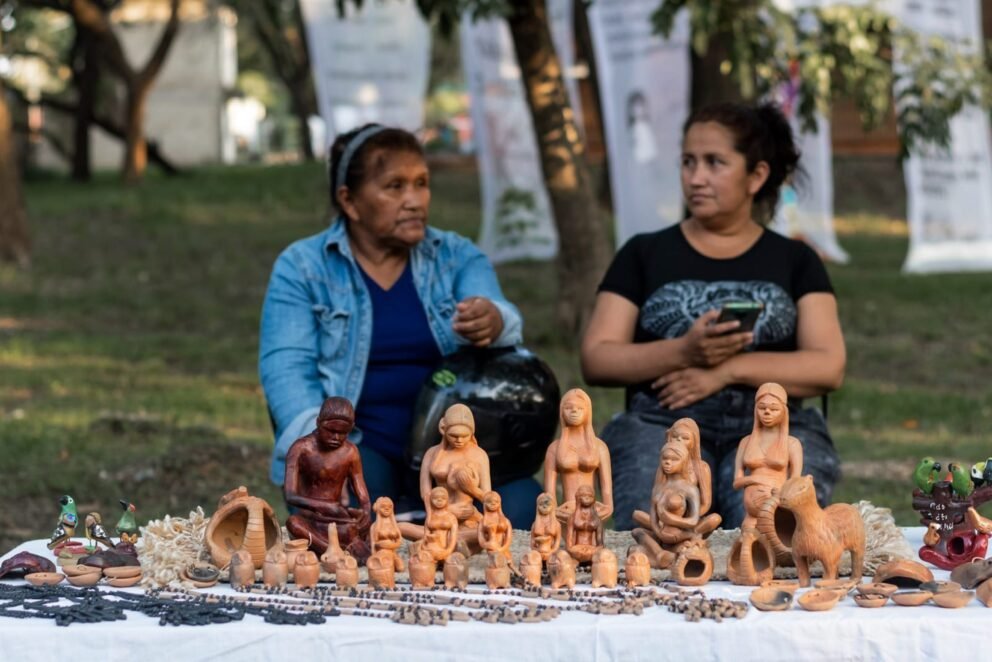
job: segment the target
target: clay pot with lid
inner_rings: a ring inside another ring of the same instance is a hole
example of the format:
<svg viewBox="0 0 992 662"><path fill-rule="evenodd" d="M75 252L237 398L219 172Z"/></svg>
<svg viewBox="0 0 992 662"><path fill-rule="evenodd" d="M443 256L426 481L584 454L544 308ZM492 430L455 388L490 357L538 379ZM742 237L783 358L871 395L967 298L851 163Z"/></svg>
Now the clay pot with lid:
<svg viewBox="0 0 992 662"><path fill-rule="evenodd" d="M592 588L598 588L603 587L610 588L614 588L617 583L619 570L617 557L609 548L600 548L594 554L592 560Z"/></svg>
<svg viewBox="0 0 992 662"><path fill-rule="evenodd" d="M764 582L773 578L775 565L775 554L769 542L754 529L745 529L733 544L727 562L727 572L728 578L733 584L759 586Z"/></svg>
<svg viewBox="0 0 992 662"><path fill-rule="evenodd" d="M293 570L293 575L294 583L300 588L308 588L314 586L318 583L320 574L320 567L319 562L315 553L311 551L305 551L296 557L296 561Z"/></svg>
<svg viewBox="0 0 992 662"><path fill-rule="evenodd" d="M242 486L222 496L218 504L218 509L210 519L204 536L215 566L224 567L231 561L233 550L245 549L249 552L255 569L261 569L264 563L266 551L281 540L281 526L277 519L271 506L263 499L250 496L246 487Z"/></svg>

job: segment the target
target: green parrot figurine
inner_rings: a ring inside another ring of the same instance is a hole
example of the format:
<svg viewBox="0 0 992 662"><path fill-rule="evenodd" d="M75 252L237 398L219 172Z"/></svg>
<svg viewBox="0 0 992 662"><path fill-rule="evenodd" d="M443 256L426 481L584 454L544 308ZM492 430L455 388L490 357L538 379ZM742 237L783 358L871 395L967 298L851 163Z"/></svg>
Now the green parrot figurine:
<svg viewBox="0 0 992 662"><path fill-rule="evenodd" d="M133 503L123 500L119 501L124 511L116 525L116 530L122 542L127 542L132 544L136 543L139 535L139 531L134 514L136 509Z"/></svg>
<svg viewBox="0 0 992 662"><path fill-rule="evenodd" d="M68 519L78 523L78 513L75 501L71 496L66 494L61 497L59 501L61 508L59 519L61 521L65 519L67 514L72 516Z"/></svg>
<svg viewBox="0 0 992 662"><path fill-rule="evenodd" d="M947 466L951 473L952 479L952 490L955 495L961 498L966 498L970 496L975 488L974 484L971 479L969 469L956 463L951 463Z"/></svg>
<svg viewBox="0 0 992 662"><path fill-rule="evenodd" d="M938 481L938 476L942 466L931 457L927 456L922 459L916 468L913 475L914 481L919 489L926 494L931 494L933 489L934 484Z"/></svg>
<svg viewBox="0 0 992 662"><path fill-rule="evenodd" d="M78 522L78 513L74 499L69 495L63 495L59 501L61 508L58 522L47 546L50 549L54 549L66 543L74 535L76 526Z"/></svg>

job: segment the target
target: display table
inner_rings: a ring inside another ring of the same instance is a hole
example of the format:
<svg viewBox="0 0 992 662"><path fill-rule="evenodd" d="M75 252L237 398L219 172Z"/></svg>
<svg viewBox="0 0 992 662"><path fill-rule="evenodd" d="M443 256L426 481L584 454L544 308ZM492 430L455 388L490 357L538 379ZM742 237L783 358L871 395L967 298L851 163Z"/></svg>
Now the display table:
<svg viewBox="0 0 992 662"><path fill-rule="evenodd" d="M250 614L238 622L198 627L161 626L152 618L129 611L125 621L57 627L52 620L0 618L0 661L73 659L124 660L138 662L220 659L228 660L291 659L299 661L338 659L384 662L388 660L421 661L504 659L541 661L618 659L627 661L670 659L705 660L781 660L820 659L843 660L887 659L900 661L945 659L959 661L983 658L992 646L992 612L976 600L963 609L949 610L929 605L912 609L889 604L881 609L862 609L847 597L831 612L807 613L797 606L786 612L763 613L751 608L743 620L687 622L684 617L661 608L646 609L642 615L599 616L571 611L550 622L516 625L454 622L444 627L413 626L353 616L328 617L326 624L301 626L271 625ZM702 588L708 596L747 601L751 588L713 581ZM20 551L46 552L43 541L31 541L6 554L4 558ZM904 530L913 548L919 547L923 528ZM946 578L948 573L934 569L937 579ZM230 592L229 588L213 588L212 592Z"/></svg>

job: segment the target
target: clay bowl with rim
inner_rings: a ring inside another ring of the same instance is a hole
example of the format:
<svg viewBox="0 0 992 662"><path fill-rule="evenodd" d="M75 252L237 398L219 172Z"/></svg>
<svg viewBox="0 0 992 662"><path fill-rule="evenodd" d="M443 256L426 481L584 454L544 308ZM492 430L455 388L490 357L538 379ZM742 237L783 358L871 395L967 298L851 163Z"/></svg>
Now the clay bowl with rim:
<svg viewBox="0 0 992 662"><path fill-rule="evenodd" d="M972 599L975 595L974 591L959 591L935 593L932 597L932 601L940 607L952 609L966 606Z"/></svg>
<svg viewBox="0 0 992 662"><path fill-rule="evenodd" d="M138 575L130 577L124 577L108 578L107 583L111 586L119 588L124 588L136 585L141 581L142 577L139 573Z"/></svg>
<svg viewBox="0 0 992 662"><path fill-rule="evenodd" d="M858 583L858 580L844 579L835 579L833 580L819 580L815 585L817 589L830 590L838 591L845 595L852 591Z"/></svg>
<svg viewBox="0 0 992 662"><path fill-rule="evenodd" d="M107 577L113 579L120 579L137 577L140 578L142 574L141 567L139 566L121 566L117 567L109 567L103 569L103 574Z"/></svg>
<svg viewBox="0 0 992 662"><path fill-rule="evenodd" d="M933 595L931 592L923 590L910 590L893 593L890 599L897 605L910 607L919 606L927 602Z"/></svg>
<svg viewBox="0 0 992 662"><path fill-rule="evenodd" d="M87 575L94 573L102 573L102 569L97 567L77 564L70 566L64 566L62 572L68 577Z"/></svg>
<svg viewBox="0 0 992 662"><path fill-rule="evenodd" d="M826 611L832 609L842 597L843 593L837 590L823 589L812 589L799 597L798 602L802 608L808 611Z"/></svg>
<svg viewBox="0 0 992 662"><path fill-rule="evenodd" d="M936 580L929 582L925 582L920 585L920 589L923 590L929 591L935 595L939 594L960 592L962 588L961 584L953 581L945 580Z"/></svg>
<svg viewBox="0 0 992 662"><path fill-rule="evenodd" d="M36 572L25 575L24 579L34 586L48 586L55 585L63 581L66 575L56 572Z"/></svg>
<svg viewBox="0 0 992 662"><path fill-rule="evenodd" d="M855 588L858 594L865 595L881 595L888 598L899 589L896 585L882 582L871 582L867 583L858 584Z"/></svg>
<svg viewBox="0 0 992 662"><path fill-rule="evenodd" d="M859 607L868 608L876 608L884 606L889 599L889 596L883 594L857 593L853 597L854 601Z"/></svg>
<svg viewBox="0 0 992 662"><path fill-rule="evenodd" d="M98 583L102 577L102 572L98 569L93 569L95 570L87 573L72 575L67 575L67 579L69 583L75 586L92 586Z"/></svg>
<svg viewBox="0 0 992 662"><path fill-rule="evenodd" d="M774 587L762 587L752 591L749 598L752 605L760 611L782 611L790 608L793 601L793 595L791 591L781 589Z"/></svg>
<svg viewBox="0 0 992 662"><path fill-rule="evenodd" d="M769 588L794 594L800 587L798 581L794 580L788 580L773 579L762 582L761 588Z"/></svg>

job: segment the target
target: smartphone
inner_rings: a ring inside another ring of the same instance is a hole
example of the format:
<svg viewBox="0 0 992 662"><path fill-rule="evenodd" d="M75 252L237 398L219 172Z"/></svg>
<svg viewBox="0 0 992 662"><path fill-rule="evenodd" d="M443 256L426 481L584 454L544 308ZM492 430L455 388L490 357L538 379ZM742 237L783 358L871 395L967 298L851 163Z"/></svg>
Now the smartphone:
<svg viewBox="0 0 992 662"><path fill-rule="evenodd" d="M740 322L740 326L729 333L749 332L753 330L757 320L764 308L764 304L759 302L743 302L731 302L725 303L722 307L716 323L722 323L737 320Z"/></svg>

